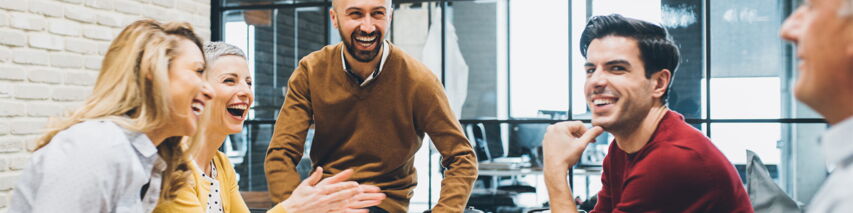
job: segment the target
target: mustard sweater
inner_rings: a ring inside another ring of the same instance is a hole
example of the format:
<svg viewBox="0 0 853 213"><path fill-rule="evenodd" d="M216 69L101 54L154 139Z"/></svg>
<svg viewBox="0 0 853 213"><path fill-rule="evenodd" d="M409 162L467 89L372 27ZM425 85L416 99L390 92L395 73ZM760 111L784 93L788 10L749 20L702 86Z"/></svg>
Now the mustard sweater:
<svg viewBox="0 0 853 213"><path fill-rule="evenodd" d="M189 168L193 171L192 176L193 182L178 190L177 196L174 200L168 201L160 200L153 213L170 213L174 212L189 213L201 213L206 212L208 196L211 183L206 179L202 177L196 165L191 163ZM213 163L217 171L217 179L220 184L220 195L222 202L223 212L232 213L248 213L250 212L240 193L235 170L225 154L221 152L217 152L213 159ZM266 212L271 213L287 213L280 203Z"/></svg>
<svg viewBox="0 0 853 213"><path fill-rule="evenodd" d="M342 43L328 46L303 58L288 81L289 90L276 123L265 161L265 169L272 199L277 202L288 198L300 181L295 167L303 154L304 140L311 121L315 123L315 134L310 155L314 165L324 167L324 178L350 168L355 172L351 179L362 184L371 184L380 187L387 197L378 207L390 212L406 212L417 182L416 169L413 164L416 151L421 147L424 136L428 134L442 157L441 166L446 168L441 185L440 197L433 212L462 212L467 202L477 175L476 157L448 103L442 84L428 68L389 42L389 54L381 72L373 81L362 87L343 70L341 57ZM420 168L425 172L429 172L428 168Z"/></svg>

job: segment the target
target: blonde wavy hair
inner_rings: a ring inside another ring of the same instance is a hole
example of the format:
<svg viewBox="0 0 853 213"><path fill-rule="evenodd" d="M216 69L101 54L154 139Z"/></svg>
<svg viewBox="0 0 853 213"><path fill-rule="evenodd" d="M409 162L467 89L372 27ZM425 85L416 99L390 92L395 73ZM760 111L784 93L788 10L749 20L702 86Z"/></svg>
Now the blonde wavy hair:
<svg viewBox="0 0 853 213"><path fill-rule="evenodd" d="M141 20L128 25L113 41L104 57L99 75L94 85L92 95L87 98L82 107L60 118L52 119L45 134L37 140L35 151L47 145L56 134L76 124L89 120L109 120L124 128L139 132L148 132L165 126L170 120L171 105L169 97L169 65L178 53L179 42L185 39L192 41L202 50L202 43L190 24L181 22L162 23L152 20ZM163 175L161 199L170 200L175 198L177 190L189 181L190 172L188 168L189 159L185 156L180 137L170 137L158 146L158 153L166 161L167 167Z"/></svg>

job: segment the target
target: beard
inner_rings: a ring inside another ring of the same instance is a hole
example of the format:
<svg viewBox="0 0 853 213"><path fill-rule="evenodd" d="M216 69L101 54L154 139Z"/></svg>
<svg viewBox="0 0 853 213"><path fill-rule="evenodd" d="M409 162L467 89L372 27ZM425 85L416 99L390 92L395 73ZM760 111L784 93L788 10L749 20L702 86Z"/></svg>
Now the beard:
<svg viewBox="0 0 853 213"><path fill-rule="evenodd" d="M375 59L379 52L382 48L384 43L382 33L378 31L374 31L373 33L365 33L357 28L353 32L348 39L344 39L343 41L346 47L346 51L358 61L364 63L370 62ZM358 50L354 47L356 40L356 36L360 36L371 37L376 36L375 42L378 44L371 50ZM341 38L346 38L343 33L339 31Z"/></svg>

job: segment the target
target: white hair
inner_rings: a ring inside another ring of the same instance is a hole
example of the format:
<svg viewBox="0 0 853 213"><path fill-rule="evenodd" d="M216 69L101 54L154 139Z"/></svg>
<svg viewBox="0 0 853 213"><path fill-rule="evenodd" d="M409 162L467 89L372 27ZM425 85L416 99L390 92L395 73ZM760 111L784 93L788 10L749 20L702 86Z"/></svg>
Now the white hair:
<svg viewBox="0 0 853 213"><path fill-rule="evenodd" d="M223 42L210 42L204 45L204 53L208 64L210 64L220 57L225 56L237 56L246 59L246 57L242 50L236 46Z"/></svg>

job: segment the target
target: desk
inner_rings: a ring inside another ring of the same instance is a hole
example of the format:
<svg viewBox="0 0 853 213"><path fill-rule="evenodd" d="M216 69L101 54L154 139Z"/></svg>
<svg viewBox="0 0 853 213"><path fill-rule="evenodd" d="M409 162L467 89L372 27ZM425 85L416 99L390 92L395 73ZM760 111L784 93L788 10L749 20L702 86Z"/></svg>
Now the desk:
<svg viewBox="0 0 853 213"><path fill-rule="evenodd" d="M600 175L602 172L602 166L600 165L578 165L574 167L573 166L573 171L574 175Z"/></svg>
<svg viewBox="0 0 853 213"><path fill-rule="evenodd" d="M269 209L273 207L276 203L273 202L269 196L269 192L265 191L240 191L242 197L243 197L244 201L250 209Z"/></svg>
<svg viewBox="0 0 853 213"><path fill-rule="evenodd" d="M589 199L590 195L595 193L590 192L590 181L591 183L590 176L593 175L602 175L602 165L578 165L573 168L573 175L580 175L584 177L584 189L586 193L585 199ZM571 186L573 186L573 191L576 196L578 195L574 189L575 184L571 182Z"/></svg>
<svg viewBox="0 0 853 213"><path fill-rule="evenodd" d="M538 167L524 167L522 163L512 162L480 162L478 165L478 174L482 176L492 176L491 181L491 190L497 190L498 184L498 177L512 177L515 181L516 176L531 175L543 175L543 169Z"/></svg>
<svg viewBox="0 0 853 213"><path fill-rule="evenodd" d="M517 169L480 169L478 172L479 175L488 176L509 176L530 175L539 175L543 174L543 168L519 168Z"/></svg>
<svg viewBox="0 0 853 213"><path fill-rule="evenodd" d="M535 167L525 167L510 169L505 169L503 168L499 169L487 166L489 168L480 168L479 175L484 176L505 177L510 176L508 177L531 175L543 175L543 168ZM584 176L585 184L583 184L586 193L590 194L590 176L601 175L602 171L602 165L578 165L572 168L572 176ZM497 189L498 182L497 178L492 178L491 185L492 191ZM574 183L574 177L569 184L572 186L576 186Z"/></svg>

